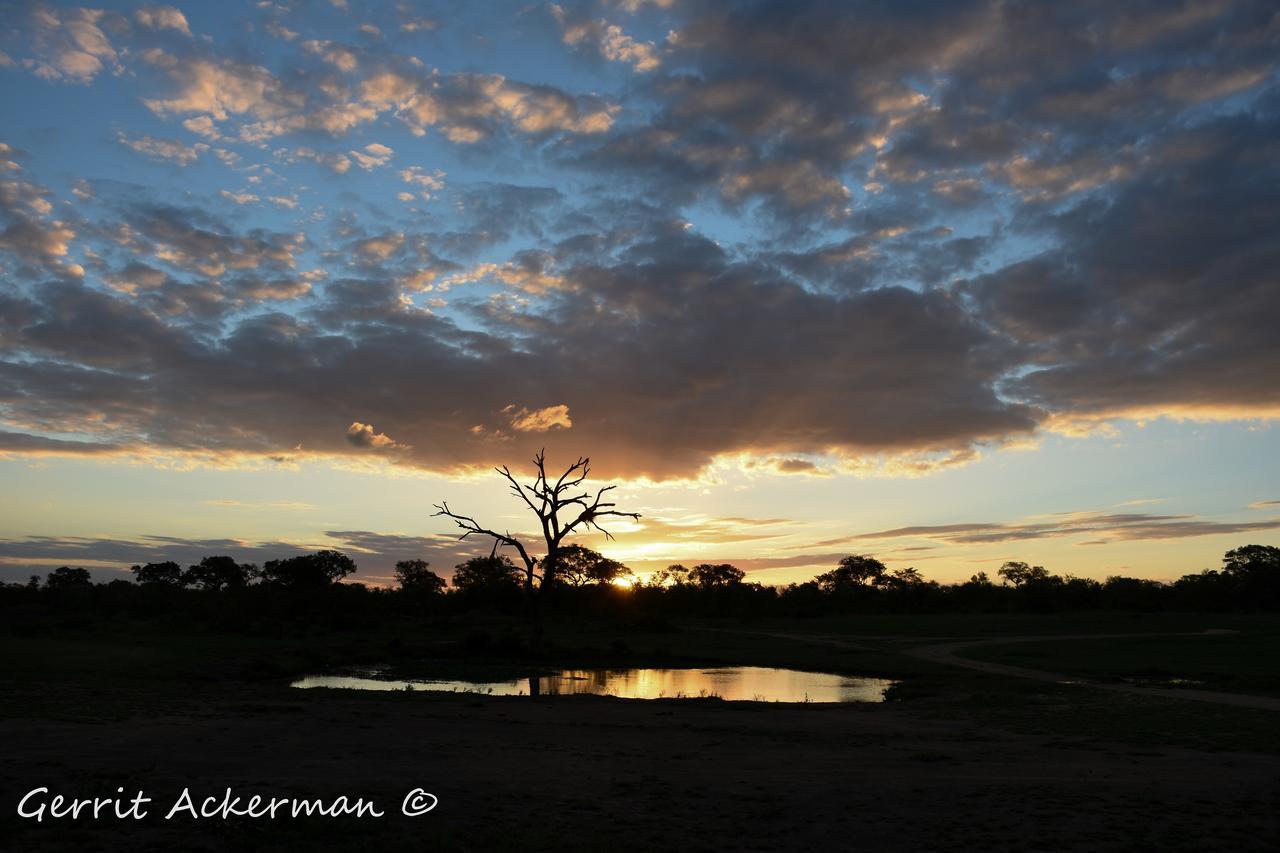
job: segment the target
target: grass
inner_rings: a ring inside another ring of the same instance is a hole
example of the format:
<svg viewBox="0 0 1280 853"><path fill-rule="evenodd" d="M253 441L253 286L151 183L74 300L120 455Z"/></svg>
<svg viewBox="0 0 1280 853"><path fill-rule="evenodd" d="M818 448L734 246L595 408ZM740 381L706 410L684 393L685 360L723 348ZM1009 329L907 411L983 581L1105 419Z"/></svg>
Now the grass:
<svg viewBox="0 0 1280 853"><path fill-rule="evenodd" d="M899 680L888 696L897 712L937 719L952 719L1060 740L1105 739L1123 743L1280 752L1280 735L1271 712L1144 697L987 675L931 663L904 653L932 638L1127 632L1197 631L1212 627L1240 630L1235 635L1037 642L971 649L974 657L1090 677L1178 676L1203 680L1208 688L1280 693L1272 661L1280 658L1280 618L1265 615L1110 614L882 616L833 619L693 622L649 633L596 625L559 626L550 632L552 650L536 663L511 651L473 652L460 631L407 630L404 625L363 632L306 632L295 635L258 637L132 625L5 638L0 663L0 718L41 716L60 719L117 719L137 713L205 713L212 695L221 706L283 714L299 703L322 700L287 690L290 678L342 666L389 665L394 673L481 680L528 674L532 666L606 667L729 664L783 667ZM406 701L427 701L409 694Z"/></svg>
<svg viewBox="0 0 1280 853"><path fill-rule="evenodd" d="M998 646L984 646L965 650L963 654L977 659L1109 681L1123 681L1161 686L1182 684L1201 689L1280 696L1280 630L1274 627L1250 627L1239 633L1181 637L1145 637L1068 641L1045 641Z"/></svg>

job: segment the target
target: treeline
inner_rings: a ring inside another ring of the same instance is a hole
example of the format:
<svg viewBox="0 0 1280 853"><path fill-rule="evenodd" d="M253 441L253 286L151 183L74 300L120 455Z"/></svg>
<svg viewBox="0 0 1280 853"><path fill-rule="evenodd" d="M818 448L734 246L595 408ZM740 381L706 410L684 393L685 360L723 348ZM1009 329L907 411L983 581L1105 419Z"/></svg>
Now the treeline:
<svg viewBox="0 0 1280 853"><path fill-rule="evenodd" d="M963 583L943 584L925 579L913 568L891 571L873 556L851 555L808 582L778 587L749 582L743 570L729 564L671 565L640 582L626 566L582 546L565 547L557 557L557 586L538 597L548 616L617 620L638 624L680 616L819 616L845 613L1056 612L1079 610L1152 611L1235 611L1280 609L1280 547L1247 545L1226 552L1221 568L1186 575L1170 583L1116 576L1102 580L1056 575L1039 566L1009 561L994 571L995 579L981 571ZM0 599L12 625L94 621L117 616L198 621L228 627L267 630L282 623L316 623L339 628L370 626L392 617L417 619L469 614L477 609L520 614L528 605L527 574L504 555L477 556L456 567L450 584L420 559L396 564L396 588L380 588L342 581L358 571L353 559L336 551L323 551L255 565L213 555L185 568L172 561L133 566L134 580L94 584L84 568L62 567L29 583L0 585Z"/></svg>

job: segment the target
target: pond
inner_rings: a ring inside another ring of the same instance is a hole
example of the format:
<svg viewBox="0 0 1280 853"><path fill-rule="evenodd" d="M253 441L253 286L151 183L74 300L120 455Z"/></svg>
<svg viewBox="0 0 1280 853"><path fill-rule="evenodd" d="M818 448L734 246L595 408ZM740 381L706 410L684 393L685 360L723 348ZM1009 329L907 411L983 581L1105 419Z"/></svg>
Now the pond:
<svg viewBox="0 0 1280 853"><path fill-rule="evenodd" d="M329 688L388 691L434 691L474 693L499 696L591 694L631 699L716 698L724 700L798 703L883 702L888 688L897 682L883 679L750 666L728 666L709 668L568 669L521 679L490 681L418 679L404 680L381 677L377 670L354 675L317 675L304 677L291 683L294 688Z"/></svg>

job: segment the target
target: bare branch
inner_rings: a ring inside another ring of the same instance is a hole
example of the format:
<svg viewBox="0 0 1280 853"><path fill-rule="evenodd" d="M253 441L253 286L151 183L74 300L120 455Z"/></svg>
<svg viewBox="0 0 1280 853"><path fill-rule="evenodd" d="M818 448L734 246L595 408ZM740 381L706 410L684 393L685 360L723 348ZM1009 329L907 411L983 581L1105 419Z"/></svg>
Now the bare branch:
<svg viewBox="0 0 1280 853"><path fill-rule="evenodd" d="M621 518L640 519L640 513L621 512L613 508L617 505L604 499L617 485L607 485L599 488L593 498L589 491L562 497L583 483L590 475L590 457L580 457L562 473L553 486L547 478L545 447L533 457L537 477L532 484L522 485L506 465L494 469L508 482L511 493L521 499L540 520L546 547L546 557L541 561L535 560L521 541L512 536L509 531L501 533L482 526L473 518L450 510L446 502L436 506L436 516L450 517L462 531L461 540L473 535L489 536L494 542L491 556L496 554L499 547L511 547L518 551L525 564L530 586L535 578L548 585L555 577L555 557L564 538L577 529L596 530L610 540L615 537L599 523L603 518ZM569 523L561 525L559 513L569 507L576 507L579 511ZM535 570L540 564L544 569L539 576Z"/></svg>
<svg viewBox="0 0 1280 853"><path fill-rule="evenodd" d="M586 504L585 499L576 499L572 502L580 505L584 508L577 518L564 527L561 536L566 535L582 523L588 529L593 528L605 534L607 539L613 540L612 534L597 523L596 519L603 516L626 517L639 520L641 514L620 512L612 509L616 504L612 502L604 502L603 498L605 494L615 488L615 484L601 488L597 493L594 500L590 505Z"/></svg>
<svg viewBox="0 0 1280 853"><path fill-rule="evenodd" d="M541 518L544 513L538 509L526 493L524 488L515 478L506 465L494 469L502 475L510 484L512 493L521 498L531 510ZM535 498L539 495L534 491Z"/></svg>
<svg viewBox="0 0 1280 853"><path fill-rule="evenodd" d="M577 461L566 470L558 480L552 492L557 498L564 489L575 487L587 479L590 469L590 462L589 457L579 457ZM580 472L576 476L572 476L576 470Z"/></svg>
<svg viewBox="0 0 1280 853"><path fill-rule="evenodd" d="M528 553L523 543L513 537L508 533L499 533L493 530L483 527L471 517L456 513L449 509L446 502L436 505L438 511L433 516L443 516L453 519L457 526L464 531L458 540L464 540L473 534L477 534L491 537L498 543L515 548L530 571L535 562Z"/></svg>

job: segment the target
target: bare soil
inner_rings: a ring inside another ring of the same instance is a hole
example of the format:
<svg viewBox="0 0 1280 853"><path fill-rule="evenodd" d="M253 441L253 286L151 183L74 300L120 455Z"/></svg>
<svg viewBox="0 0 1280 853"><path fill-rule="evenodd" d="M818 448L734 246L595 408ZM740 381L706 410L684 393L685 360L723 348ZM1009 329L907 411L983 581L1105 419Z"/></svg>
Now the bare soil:
<svg viewBox="0 0 1280 853"><path fill-rule="evenodd" d="M1062 737L1011 732L919 701L878 705L766 705L709 701L625 701L599 697L489 698L459 695L341 693L232 686L194 689L158 702L157 711L89 721L14 717L0 721L1 777L6 816L0 848L8 850L676 850L1275 850L1280 839L1280 766L1274 753L1140 747L1107 741L1107 735ZM12 817L20 794L39 784L74 797L146 789L161 813L186 785L202 796L220 795L228 785L241 795L370 797L390 813L383 819L189 820L19 822ZM419 785L441 798L435 812L413 819L395 816L404 793Z"/></svg>

